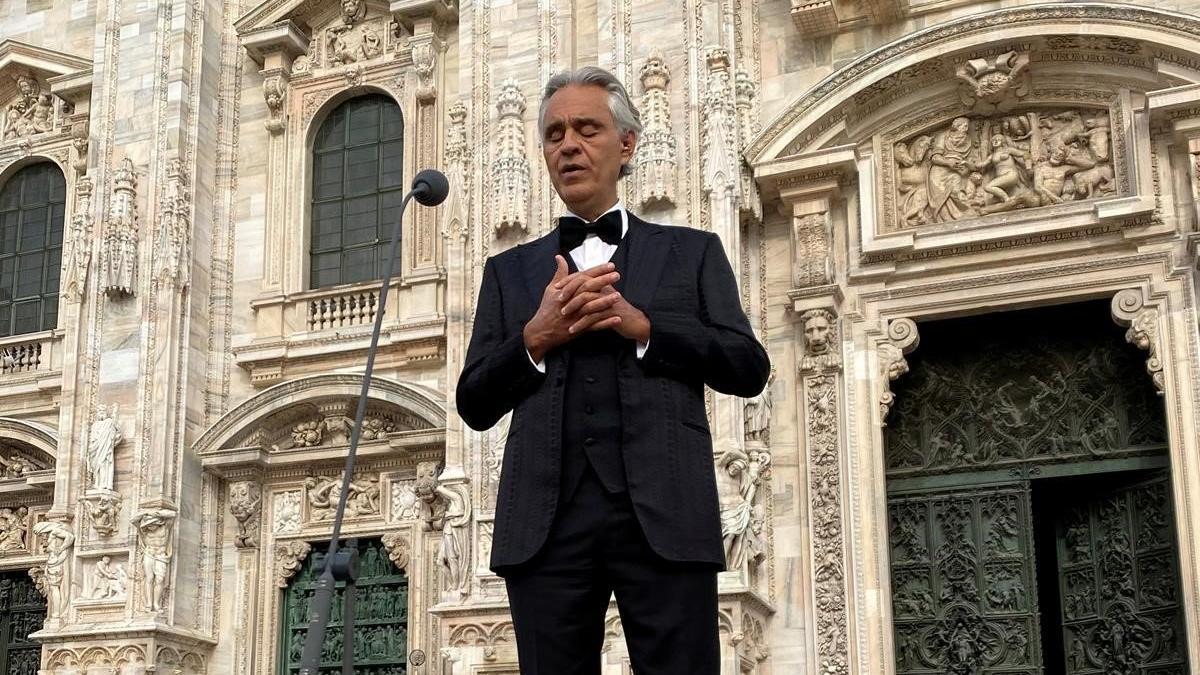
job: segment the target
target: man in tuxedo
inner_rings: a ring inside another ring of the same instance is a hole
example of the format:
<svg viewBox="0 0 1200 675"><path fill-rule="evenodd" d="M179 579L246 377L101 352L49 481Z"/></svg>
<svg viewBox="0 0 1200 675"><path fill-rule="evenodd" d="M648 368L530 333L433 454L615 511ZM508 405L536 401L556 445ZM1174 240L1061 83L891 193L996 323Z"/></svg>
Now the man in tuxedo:
<svg viewBox="0 0 1200 675"><path fill-rule="evenodd" d="M507 582L522 675L592 675L600 673L605 612L614 593L636 675L717 675L719 671L717 574L725 565L711 442L704 405L704 386L746 398L761 392L769 375L769 360L744 315L735 278L717 235L696 229L648 224L626 210L618 198L617 181L628 172L641 127L639 117L624 87L606 70L589 67L554 76L545 88L538 118L544 157L551 181L568 210L551 233L486 260L471 341L457 388L457 410L469 427L483 431L513 410L497 497L491 568Z"/></svg>

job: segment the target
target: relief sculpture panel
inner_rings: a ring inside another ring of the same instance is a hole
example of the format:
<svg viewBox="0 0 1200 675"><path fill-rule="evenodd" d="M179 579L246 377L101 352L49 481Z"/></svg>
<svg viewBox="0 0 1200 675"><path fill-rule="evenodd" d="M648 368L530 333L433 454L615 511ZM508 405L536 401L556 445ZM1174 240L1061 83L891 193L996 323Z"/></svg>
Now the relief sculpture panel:
<svg viewBox="0 0 1200 675"><path fill-rule="evenodd" d="M992 117L957 117L941 126L914 135L892 146L896 209L883 226L891 231L958 221L998 213L1112 196L1118 192L1113 160L1110 113L1105 109L1045 109Z"/></svg>

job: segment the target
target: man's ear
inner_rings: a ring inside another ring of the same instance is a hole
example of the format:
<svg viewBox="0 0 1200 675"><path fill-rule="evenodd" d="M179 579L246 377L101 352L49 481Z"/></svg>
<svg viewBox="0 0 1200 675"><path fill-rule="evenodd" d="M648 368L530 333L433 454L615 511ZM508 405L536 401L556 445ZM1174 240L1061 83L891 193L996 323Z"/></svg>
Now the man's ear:
<svg viewBox="0 0 1200 675"><path fill-rule="evenodd" d="M622 158L629 159L634 154L638 140L637 132L629 131L623 135L621 140L622 146Z"/></svg>

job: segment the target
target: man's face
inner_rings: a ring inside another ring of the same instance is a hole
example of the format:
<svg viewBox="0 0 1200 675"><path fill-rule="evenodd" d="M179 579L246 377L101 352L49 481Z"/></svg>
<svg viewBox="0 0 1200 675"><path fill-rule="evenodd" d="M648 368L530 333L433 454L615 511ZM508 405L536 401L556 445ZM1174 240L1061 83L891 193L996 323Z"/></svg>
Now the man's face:
<svg viewBox="0 0 1200 675"><path fill-rule="evenodd" d="M545 112L542 132L544 157L552 183L565 204L574 212L583 217L594 218L617 201L617 185L621 165L631 160L637 137L631 133L621 137L608 106L608 93L603 87L586 85L569 85L557 91L550 99Z"/></svg>

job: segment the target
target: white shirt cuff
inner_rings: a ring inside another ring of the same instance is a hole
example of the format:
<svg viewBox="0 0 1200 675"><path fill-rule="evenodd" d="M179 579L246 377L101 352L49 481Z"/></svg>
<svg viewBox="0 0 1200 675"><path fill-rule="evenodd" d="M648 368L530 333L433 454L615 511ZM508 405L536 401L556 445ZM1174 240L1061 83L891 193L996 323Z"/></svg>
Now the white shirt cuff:
<svg viewBox="0 0 1200 675"><path fill-rule="evenodd" d="M532 356L526 348L527 355L530 361L535 367L540 372L545 373L546 371L544 360L539 362L534 360Z"/></svg>
<svg viewBox="0 0 1200 675"><path fill-rule="evenodd" d="M648 347L648 341L644 343L638 342L636 346L636 358L641 359L647 351Z"/></svg>

